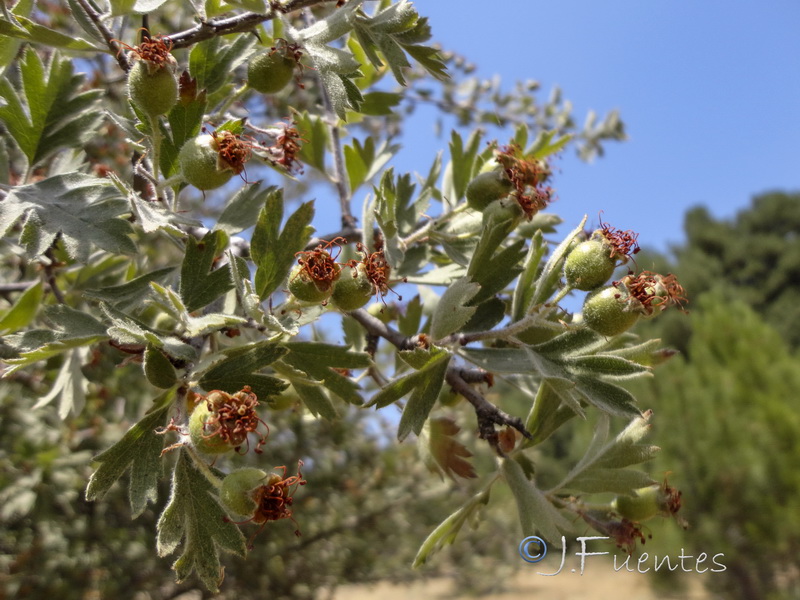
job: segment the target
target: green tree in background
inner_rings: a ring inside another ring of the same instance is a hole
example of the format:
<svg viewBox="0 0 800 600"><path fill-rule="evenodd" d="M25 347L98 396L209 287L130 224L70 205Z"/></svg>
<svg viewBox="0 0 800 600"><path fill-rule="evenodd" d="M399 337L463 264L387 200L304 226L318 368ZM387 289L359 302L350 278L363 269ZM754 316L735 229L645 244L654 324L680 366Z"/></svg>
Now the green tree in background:
<svg viewBox="0 0 800 600"><path fill-rule="evenodd" d="M715 219L704 206L689 210L685 218L686 242L675 250L676 262L670 269L679 275L686 288L692 290L693 299L708 290L724 286L776 328L792 348L800 347L800 194L794 193L770 192L754 197L751 207L741 210L733 220ZM684 342L687 324L671 315L659 323L664 329L665 341L685 350Z"/></svg>
<svg viewBox="0 0 800 600"><path fill-rule="evenodd" d="M800 432L800 373L797 356L773 327L731 293L710 291L694 302L690 317L692 333L687 356L678 356L659 369L657 378L636 386L654 409L659 442L663 451L657 462L666 470L673 469L669 478L684 490L684 515L690 523L690 530L679 539L656 545L667 552L678 543L694 554L724 552L727 570L705 580L713 589L724 590L726 597L746 599L769 598L796 598L800 590L796 561L800 547L800 515L794 500L800 492L800 446L797 442Z"/></svg>

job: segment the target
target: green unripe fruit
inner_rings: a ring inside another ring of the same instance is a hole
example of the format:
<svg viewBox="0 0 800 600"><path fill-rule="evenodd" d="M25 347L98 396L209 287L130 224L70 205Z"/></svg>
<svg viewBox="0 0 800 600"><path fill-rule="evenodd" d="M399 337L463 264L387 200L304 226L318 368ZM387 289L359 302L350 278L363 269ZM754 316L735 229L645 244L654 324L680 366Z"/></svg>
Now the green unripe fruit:
<svg viewBox="0 0 800 600"><path fill-rule="evenodd" d="M301 301L311 303L320 303L329 299L333 292L334 286L330 284L318 283L311 279L306 269L303 265L297 264L291 271L289 275L288 286L289 292L296 298Z"/></svg>
<svg viewBox="0 0 800 600"><path fill-rule="evenodd" d="M497 200L491 203L484 209L482 222L484 228L488 227L492 224L506 223L509 231L513 230L522 219L524 215L523 210L514 197Z"/></svg>
<svg viewBox="0 0 800 600"><path fill-rule="evenodd" d="M144 60L135 60L133 65L128 75L128 91L131 101L139 110L152 117L156 117L168 113L177 102L178 98L178 84L174 67L170 64L160 67Z"/></svg>
<svg viewBox="0 0 800 600"><path fill-rule="evenodd" d="M635 490L633 496L623 495L617 497L614 501L614 509L623 517L632 521L641 522L645 521L659 514L667 513L668 508L665 501L663 491L659 485L653 485L641 489Z"/></svg>
<svg viewBox="0 0 800 600"><path fill-rule="evenodd" d="M343 311L351 311L363 307L373 297L375 290L373 284L368 277L363 263L359 263L355 269L345 270L335 283L331 299L334 306Z"/></svg>
<svg viewBox="0 0 800 600"><path fill-rule="evenodd" d="M214 424L215 413L213 409L213 400L211 393L208 400L203 400L196 406L189 419L189 433L193 446L199 451L206 454L222 454L233 450L234 446L227 442L220 436L215 434L216 428ZM208 408L211 403L212 408Z"/></svg>
<svg viewBox="0 0 800 600"><path fill-rule="evenodd" d="M220 500L224 507L236 514L250 516L256 511L257 504L253 494L254 490L268 483L268 474L264 471L254 468L243 468L232 472L223 479L220 491Z"/></svg>
<svg viewBox="0 0 800 600"><path fill-rule="evenodd" d="M209 134L202 134L186 142L181 149L178 158L183 179L200 190L212 190L220 187L229 181L234 174L233 170L222 162L219 157L219 146L215 137Z"/></svg>
<svg viewBox="0 0 800 600"><path fill-rule="evenodd" d="M269 94L277 93L289 84L293 78L296 61L286 55L281 50L261 53L253 58L248 65L248 83L250 87L262 93Z"/></svg>
<svg viewBox="0 0 800 600"><path fill-rule="evenodd" d="M615 260L610 257L611 249L600 241L591 240L580 243L568 254L564 266L564 273L568 284L579 290L590 291L606 283L613 273L617 265Z"/></svg>
<svg viewBox="0 0 800 600"><path fill-rule="evenodd" d="M583 305L582 314L584 323L593 330L605 336L612 336L622 333L630 328L640 318L640 313L630 309L630 304L627 300L627 293L611 285L594 291L587 295Z"/></svg>
<svg viewBox="0 0 800 600"><path fill-rule="evenodd" d="M486 209L491 203L508 195L514 188L512 183L501 169L496 169L491 171L479 174L469 183L466 189L466 197L469 206L475 210L482 211Z"/></svg>

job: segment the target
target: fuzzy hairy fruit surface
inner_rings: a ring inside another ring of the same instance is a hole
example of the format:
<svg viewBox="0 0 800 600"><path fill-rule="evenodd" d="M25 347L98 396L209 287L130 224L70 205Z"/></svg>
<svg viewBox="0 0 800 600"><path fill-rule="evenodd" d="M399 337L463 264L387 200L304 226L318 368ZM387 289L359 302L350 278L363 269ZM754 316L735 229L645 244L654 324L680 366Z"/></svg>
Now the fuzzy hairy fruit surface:
<svg viewBox="0 0 800 600"><path fill-rule="evenodd" d="M128 75L128 91L131 101L139 110L152 117L156 117L168 113L177 102L178 96L178 82L173 68L169 65L159 68L143 60L136 60Z"/></svg>
<svg viewBox="0 0 800 600"><path fill-rule="evenodd" d="M584 323L593 330L603 335L610 336L622 333L630 328L640 318L640 312L629 310L629 304L624 297L625 293L612 286L608 286L588 293L583 305L582 314Z"/></svg>
<svg viewBox="0 0 800 600"><path fill-rule="evenodd" d="M230 473L223 479L220 491L220 500L224 507L236 514L250 516L256 511L257 505L252 492L266 483L268 476L266 472L256 468L241 468Z"/></svg>
<svg viewBox="0 0 800 600"><path fill-rule="evenodd" d="M599 241L591 240L578 244L567 256L564 266L564 273L568 284L577 289L585 291L591 291L606 283L613 273L617 265L615 260L610 257L611 252L608 246Z"/></svg>
<svg viewBox="0 0 800 600"><path fill-rule="evenodd" d="M333 292L335 286L329 285L321 285L314 281L303 266L298 264L291 271L289 275L288 286L288 290L295 298L303 302L314 303L320 303L329 299Z"/></svg>
<svg viewBox="0 0 800 600"><path fill-rule="evenodd" d="M501 169L494 169L494 170L477 175L468 185L466 189L466 196L468 204L471 208L479 211L483 211L493 202L507 196L514 188L512 183Z"/></svg>
<svg viewBox="0 0 800 600"><path fill-rule="evenodd" d="M269 94L277 93L289 84L293 78L296 62L278 50L270 52L265 52L254 57L248 64L248 83L250 87L262 93Z"/></svg>
<svg viewBox="0 0 800 600"><path fill-rule="evenodd" d="M335 284L331 298L333 305L337 308L343 311L351 311L363 307L373 296L375 291L374 287L367 274L363 263L359 263L355 269L344 269L341 275Z"/></svg>
<svg viewBox="0 0 800 600"><path fill-rule="evenodd" d="M510 231L522 220L524 213L517 200L513 197L509 197L494 201L487 206L483 213L482 223L484 228L489 227L492 223L496 224L507 223Z"/></svg>
<svg viewBox="0 0 800 600"><path fill-rule="evenodd" d="M191 441L194 447L199 451L206 454L222 454L230 451L234 449L232 445L224 440L218 435L214 435L215 430L214 426L209 424L213 419L215 415L213 408L209 408L209 402L205 400L201 400L191 414L189 421L189 432Z"/></svg>
<svg viewBox="0 0 800 600"><path fill-rule="evenodd" d="M641 522L649 519L659 514L668 513L668 508L664 500L664 495L660 485L653 485L641 489L635 490L633 496L623 495L617 497L614 501L614 507L617 513L621 516L632 521Z"/></svg>
<svg viewBox="0 0 800 600"><path fill-rule="evenodd" d="M203 134L185 142L179 153L179 162L183 179L200 190L212 190L220 187L229 181L234 173L229 167L220 168L219 147L215 137L209 134Z"/></svg>

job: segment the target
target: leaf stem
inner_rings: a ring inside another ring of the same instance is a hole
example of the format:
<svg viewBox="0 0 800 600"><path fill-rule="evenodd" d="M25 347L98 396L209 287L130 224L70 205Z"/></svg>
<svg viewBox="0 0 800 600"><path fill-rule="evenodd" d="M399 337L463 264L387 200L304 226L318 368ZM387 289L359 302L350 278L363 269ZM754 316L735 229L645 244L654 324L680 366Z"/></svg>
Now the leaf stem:
<svg viewBox="0 0 800 600"><path fill-rule="evenodd" d="M196 468L201 472L211 485L218 489L220 489L222 485L222 480L214 474L210 467L200 455L195 448L190 445L187 445L183 447L187 452L194 463Z"/></svg>
<svg viewBox="0 0 800 600"><path fill-rule="evenodd" d="M436 226L446 222L458 214L465 211L469 205L465 202L442 214L438 217L431 219L430 221L401 240L401 247L406 248L427 236L431 229Z"/></svg>
<svg viewBox="0 0 800 600"><path fill-rule="evenodd" d="M152 158L151 158L153 174L154 179L158 182L159 174L160 148L162 140L159 118L151 115L149 119L151 130Z"/></svg>

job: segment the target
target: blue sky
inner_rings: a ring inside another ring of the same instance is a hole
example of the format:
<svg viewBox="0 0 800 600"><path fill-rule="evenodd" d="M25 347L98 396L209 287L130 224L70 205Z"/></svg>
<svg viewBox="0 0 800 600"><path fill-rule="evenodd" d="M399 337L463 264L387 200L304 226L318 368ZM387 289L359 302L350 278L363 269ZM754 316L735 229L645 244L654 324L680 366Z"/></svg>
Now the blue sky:
<svg viewBox="0 0 800 600"><path fill-rule="evenodd" d="M542 83L542 100L556 84L574 104L576 121L581 124L589 108L601 114L619 108L630 140L608 143L606 156L587 165L568 152L558 163L561 171L554 183L560 200L552 207L572 228L585 213L594 225L600 210L608 224L640 232L640 244L662 250L683 239L682 222L687 207L706 204L717 217L729 217L748 205L753 194L775 189L800 191L800 2L793 0L755 2L623 0L542 2L526 0L442 0L416 3L419 13L429 17L436 42L469 58L486 79L498 73L509 88L515 80L535 79ZM433 122L429 113L414 118L402 152L393 163L401 171L426 171L432 157L447 141L433 139Z"/></svg>

